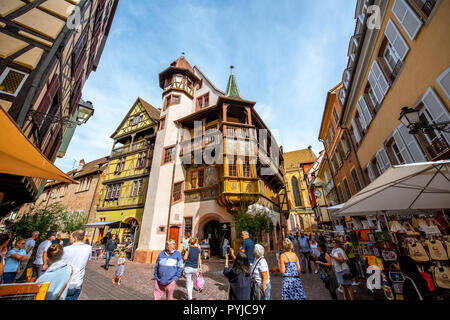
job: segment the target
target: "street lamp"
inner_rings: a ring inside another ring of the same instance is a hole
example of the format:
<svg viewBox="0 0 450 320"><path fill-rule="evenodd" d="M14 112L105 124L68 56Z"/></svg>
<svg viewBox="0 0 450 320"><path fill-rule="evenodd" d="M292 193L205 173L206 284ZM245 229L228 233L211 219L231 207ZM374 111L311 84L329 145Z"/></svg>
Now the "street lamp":
<svg viewBox="0 0 450 320"><path fill-rule="evenodd" d="M407 107L403 107L399 119L402 123L406 127L410 130L409 133L412 134L416 134L420 131L435 130L442 131L450 133L450 121L443 122L439 123L428 124L421 120L420 121L420 117L424 111L423 107L420 111L412 108Z"/></svg>
<svg viewBox="0 0 450 320"><path fill-rule="evenodd" d="M80 100L78 111L77 119L76 121L78 125L80 125L85 124L94 113L94 109L92 103L93 102L88 101L84 102L83 100Z"/></svg>
<svg viewBox="0 0 450 320"><path fill-rule="evenodd" d="M78 107L78 114L75 122L68 116L63 116L60 114L56 114L51 116L46 113L34 110L30 112L30 118L38 119L42 122L47 119L49 119L50 123L59 123L62 125L66 125L72 128L85 124L94 113L94 109L91 101L84 102L83 100L80 100Z"/></svg>

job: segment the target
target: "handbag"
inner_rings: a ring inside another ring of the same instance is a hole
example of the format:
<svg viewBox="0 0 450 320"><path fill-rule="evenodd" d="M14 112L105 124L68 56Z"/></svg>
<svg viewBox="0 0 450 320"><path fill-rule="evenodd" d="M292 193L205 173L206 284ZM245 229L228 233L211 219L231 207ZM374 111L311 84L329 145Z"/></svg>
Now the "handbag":
<svg viewBox="0 0 450 320"><path fill-rule="evenodd" d="M198 291L203 289L205 282L204 277L203 279L202 273L199 273L199 274L196 280L195 287L196 285L196 290L198 290Z"/></svg>
<svg viewBox="0 0 450 320"><path fill-rule="evenodd" d="M324 282L329 282L330 280L330 278L327 271L323 266L321 269L320 267L319 278Z"/></svg>
<svg viewBox="0 0 450 320"><path fill-rule="evenodd" d="M252 273L251 276L251 292L250 299L253 300L265 300L265 296L263 288L253 277L253 275L257 266L259 263L263 258L260 258L256 263Z"/></svg>

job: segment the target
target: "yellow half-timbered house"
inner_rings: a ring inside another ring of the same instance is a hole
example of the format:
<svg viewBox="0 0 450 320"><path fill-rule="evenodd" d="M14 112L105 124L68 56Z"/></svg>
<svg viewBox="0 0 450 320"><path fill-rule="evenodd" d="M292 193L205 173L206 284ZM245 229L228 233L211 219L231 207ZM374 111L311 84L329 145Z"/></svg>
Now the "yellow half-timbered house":
<svg viewBox="0 0 450 320"><path fill-rule="evenodd" d="M138 227L141 223L144 205L147 192L148 181L151 165L156 134L159 124L159 117L160 111L139 97L111 137L114 141L107 168L97 212L97 217L99 222L121 221ZM108 230L105 228L100 231L99 237L104 236ZM124 236L121 229L120 240ZM134 232L135 227L127 230Z"/></svg>

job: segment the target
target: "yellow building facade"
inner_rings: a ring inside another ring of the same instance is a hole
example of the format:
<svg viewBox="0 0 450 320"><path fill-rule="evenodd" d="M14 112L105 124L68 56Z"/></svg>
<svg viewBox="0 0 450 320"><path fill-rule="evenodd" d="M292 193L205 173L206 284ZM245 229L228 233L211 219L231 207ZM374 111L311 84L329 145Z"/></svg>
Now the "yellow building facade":
<svg viewBox="0 0 450 320"><path fill-rule="evenodd" d="M356 13L358 23L355 34L351 40L349 50L349 67L344 74L343 80L344 86L339 96L344 108L339 124L350 130L356 146L358 159L368 182L372 181L392 165L448 159L450 152L450 134L434 130L413 134L399 121L402 108L406 107L421 111L421 120L428 125L450 121L450 25L447 20L450 15L450 1L431 1L397 0L379 2L381 20L380 29L369 30L363 22L368 20L366 1L358 1Z"/></svg>
<svg viewBox="0 0 450 320"><path fill-rule="evenodd" d="M102 186L100 201L97 210L97 222L107 222L118 221L140 227L145 202L156 134L159 124L159 111L142 99L138 98L120 125L111 137L114 141ZM108 232L108 228L102 228L97 238L101 238ZM125 229L120 232L121 237Z"/></svg>
<svg viewBox="0 0 450 320"><path fill-rule="evenodd" d="M309 231L317 228L317 223L308 192L308 188L306 180L307 176L306 174L313 165L317 158L311 148L289 152L283 154L284 160L285 176L288 198L290 205L290 215L288 220L287 218L287 232L295 232L299 230Z"/></svg>

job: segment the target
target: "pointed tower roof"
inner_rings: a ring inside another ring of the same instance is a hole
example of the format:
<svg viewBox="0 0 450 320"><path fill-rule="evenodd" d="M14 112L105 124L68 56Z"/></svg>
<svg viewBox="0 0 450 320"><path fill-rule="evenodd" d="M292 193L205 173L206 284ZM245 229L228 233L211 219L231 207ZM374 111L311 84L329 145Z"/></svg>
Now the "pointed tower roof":
<svg viewBox="0 0 450 320"><path fill-rule="evenodd" d="M228 83L227 88L225 94L225 96L233 98L242 99L242 98L240 95L240 93L236 79L233 73L234 66L230 66L231 72Z"/></svg>
<svg viewBox="0 0 450 320"><path fill-rule="evenodd" d="M186 59L183 51L182 56L181 56L176 60L171 63L170 66L182 69L186 69L194 73L194 70Z"/></svg>
<svg viewBox="0 0 450 320"><path fill-rule="evenodd" d="M192 80L196 81L200 81L200 79L195 73L193 69L185 57L184 53L183 51L182 56L181 56L170 64L170 66L159 74L159 80L160 86L163 90L164 88L164 77L169 75L169 76L175 73L179 73L188 75Z"/></svg>

